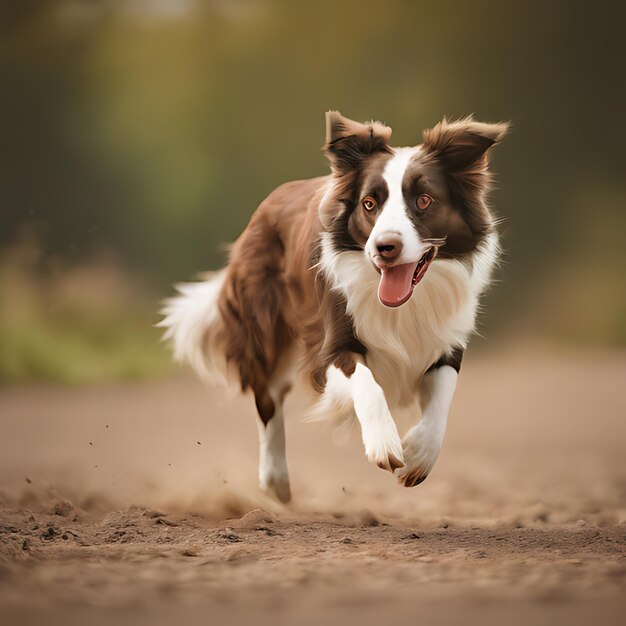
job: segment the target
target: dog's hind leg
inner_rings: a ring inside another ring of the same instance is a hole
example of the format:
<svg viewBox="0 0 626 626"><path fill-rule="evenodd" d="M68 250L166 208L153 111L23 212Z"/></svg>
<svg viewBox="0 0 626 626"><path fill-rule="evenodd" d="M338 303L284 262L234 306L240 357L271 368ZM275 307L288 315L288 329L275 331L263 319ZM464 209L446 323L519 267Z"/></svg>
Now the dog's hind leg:
<svg viewBox="0 0 626 626"><path fill-rule="evenodd" d="M295 358L293 349L286 351L281 360L278 367L264 388L255 390L255 398L259 419L257 423L259 436L259 482L261 489L285 504L291 500L290 484L286 456L286 446L284 422L284 400L294 381L295 375Z"/></svg>
<svg viewBox="0 0 626 626"><path fill-rule="evenodd" d="M283 503L289 502L291 498L290 486L286 456L286 449L283 407L282 401L274 401L268 392L266 397L257 398L257 405L260 417L258 421L259 443L259 484L262 489Z"/></svg>

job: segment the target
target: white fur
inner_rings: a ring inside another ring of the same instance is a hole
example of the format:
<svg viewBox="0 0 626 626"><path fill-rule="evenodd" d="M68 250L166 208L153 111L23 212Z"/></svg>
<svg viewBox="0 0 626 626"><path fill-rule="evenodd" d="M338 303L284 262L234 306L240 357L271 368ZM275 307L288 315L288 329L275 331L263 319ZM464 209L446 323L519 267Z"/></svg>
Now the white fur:
<svg viewBox="0 0 626 626"><path fill-rule="evenodd" d="M220 339L220 334L223 324L217 304L218 297L226 276L226 269L208 275L206 280L200 282L180 284L176 286L179 295L166 301L162 312L165 317L157 326L166 328L163 339L172 341L174 356L177 361L188 363L201 378L214 384L228 382L232 376L228 366Z"/></svg>
<svg viewBox="0 0 626 626"><path fill-rule="evenodd" d="M397 264L417 262L428 248L422 241L408 215L402 191L402 181L407 167L410 162L419 152L421 148L400 148L395 150L395 155L388 161L383 172L383 177L387 184L389 195L379 216L371 232L365 247L366 252L372 259L378 254L377 247L377 241L384 241L386 235L400 235L403 244L401 255L395 260Z"/></svg>
<svg viewBox="0 0 626 626"><path fill-rule="evenodd" d="M403 450L405 466L399 474L399 480L403 482L408 481L408 486L412 486L412 480L420 479L420 482L429 474L439 455L445 434L448 415L456 387L458 376L457 372L449 365L444 365L425 375L422 382L422 398L423 406L421 420L407 432L403 439Z"/></svg>
<svg viewBox="0 0 626 626"><path fill-rule="evenodd" d="M423 279L416 287L410 299L400 308L385 307L376 296L380 277L364 253L353 251L335 252L328 236L322 236L322 252L320 266L333 288L338 290L346 297L348 313L352 316L356 335L368 348L367 363L377 381L383 387L390 408L407 406L414 401L417 387L425 371L444 354L456 347L465 347L469 337L474 329L479 297L487 284L497 249L496 234L489 236L472 258L464 261L444 259L437 259L432 263Z"/></svg>
<svg viewBox="0 0 626 626"><path fill-rule="evenodd" d="M277 497L281 502L288 502L291 496L290 491L290 485L286 457L285 440L284 419L282 403L275 403L275 413L266 425L259 419L257 423L259 436L259 484L262 489Z"/></svg>
<svg viewBox="0 0 626 626"><path fill-rule="evenodd" d="M354 407L354 411L361 427L362 438L368 460L380 466L389 467L389 462L392 457L401 462L402 458L402 446L395 422L389 411L383 390L377 383L368 367L362 362L357 362L355 370L351 377L347 378L342 371L334 366L329 367L327 373L327 395L345 407L347 403Z"/></svg>

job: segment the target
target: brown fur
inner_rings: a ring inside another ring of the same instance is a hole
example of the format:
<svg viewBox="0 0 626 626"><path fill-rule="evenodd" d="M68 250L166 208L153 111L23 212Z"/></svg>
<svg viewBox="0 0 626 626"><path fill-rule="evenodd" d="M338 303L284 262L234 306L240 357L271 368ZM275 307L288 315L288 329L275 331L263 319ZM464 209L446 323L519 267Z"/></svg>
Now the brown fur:
<svg viewBox="0 0 626 626"><path fill-rule="evenodd" d="M268 384L277 367L281 355L296 338L303 342L314 386L319 390L324 389L326 368L346 352L364 353L364 348L354 337L351 321L345 311L345 303L339 295L328 290L323 280L312 267L318 253L317 248L321 227L317 210L321 190L327 178L289 183L278 188L258 208L245 231L233 246L225 286L220 296L219 307L225 324L224 337L227 360L235 364L240 377L242 390L252 388L263 423L267 423L273 414L274 405L268 394ZM350 364L341 360L343 371L350 372Z"/></svg>

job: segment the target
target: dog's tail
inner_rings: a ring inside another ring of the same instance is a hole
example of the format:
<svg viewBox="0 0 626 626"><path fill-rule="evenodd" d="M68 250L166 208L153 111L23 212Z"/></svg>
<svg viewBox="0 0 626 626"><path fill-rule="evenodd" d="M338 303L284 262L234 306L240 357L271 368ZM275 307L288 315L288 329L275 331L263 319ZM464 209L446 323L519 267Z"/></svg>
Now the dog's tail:
<svg viewBox="0 0 626 626"><path fill-rule="evenodd" d="M166 328L163 339L171 341L175 360L189 364L201 378L214 384L223 384L229 382L231 375L224 351L224 324L218 306L218 300L226 275L226 269L205 274L202 281L176 285L178 295L165 301L162 312L164 319L156 326Z"/></svg>

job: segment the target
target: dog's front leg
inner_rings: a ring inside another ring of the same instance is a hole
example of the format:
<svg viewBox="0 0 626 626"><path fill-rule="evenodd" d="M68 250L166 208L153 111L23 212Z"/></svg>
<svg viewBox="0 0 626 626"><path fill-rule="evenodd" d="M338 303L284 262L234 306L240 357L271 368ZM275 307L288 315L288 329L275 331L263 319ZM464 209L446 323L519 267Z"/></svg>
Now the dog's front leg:
<svg viewBox="0 0 626 626"><path fill-rule="evenodd" d="M420 390L422 401L422 416L417 425L411 428L403 438L403 450L405 466L401 471L398 477L399 482L407 487L413 487L424 481L433 467L439 455L446 430L448 415L456 387L462 352L456 351L452 358L448 357L435 364L423 377Z"/></svg>
<svg viewBox="0 0 626 626"><path fill-rule="evenodd" d="M361 427L362 437L367 458L381 468L393 472L403 465L402 456L402 446L396 425L390 412L382 389L367 366L362 358L354 355L354 368L339 368L333 365L327 371L327 392L340 394L349 398L353 403L355 412Z"/></svg>

